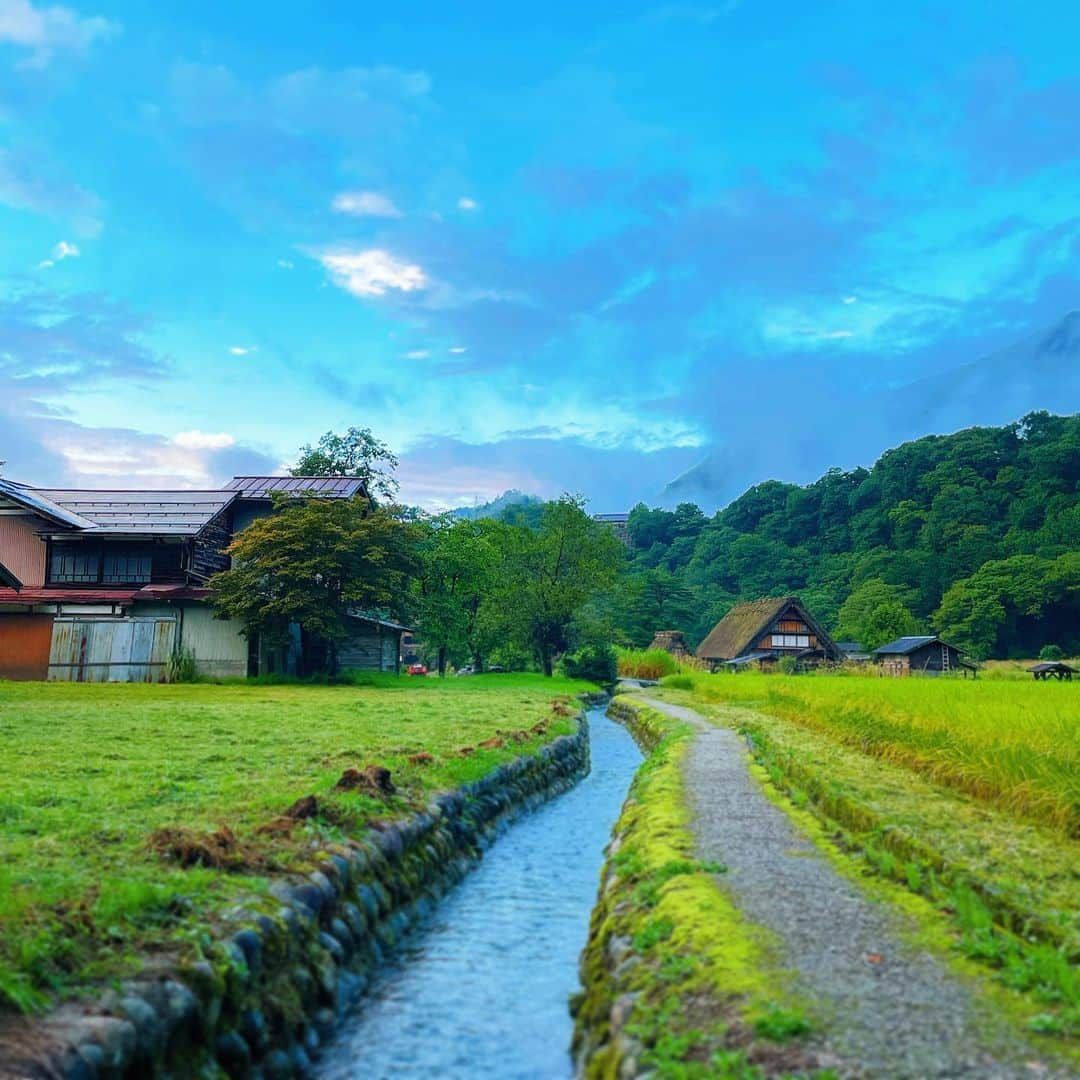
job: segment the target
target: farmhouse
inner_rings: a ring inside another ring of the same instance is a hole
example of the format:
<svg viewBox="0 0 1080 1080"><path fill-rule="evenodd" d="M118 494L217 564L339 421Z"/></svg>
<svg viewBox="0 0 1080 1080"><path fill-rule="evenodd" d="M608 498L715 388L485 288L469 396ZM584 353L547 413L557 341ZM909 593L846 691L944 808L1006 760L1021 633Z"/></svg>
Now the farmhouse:
<svg viewBox="0 0 1080 1080"><path fill-rule="evenodd" d="M677 630L657 630L649 647L650 650L662 650L668 652L677 659L682 659L692 654L682 632Z"/></svg>
<svg viewBox="0 0 1080 1080"><path fill-rule="evenodd" d="M824 662L839 662L843 657L838 647L805 607L799 597L766 598L735 605L713 629L697 649L697 656L708 663L713 671L725 666L734 670L755 665L767 669L783 657L792 657L803 665L811 666Z"/></svg>
<svg viewBox="0 0 1080 1080"><path fill-rule="evenodd" d="M964 673L977 671L975 665L964 659L959 649L932 635L918 635L901 637L875 650L874 655L880 667L882 674L897 677L919 674L936 676L945 673L960 671Z"/></svg>
<svg viewBox="0 0 1080 1080"><path fill-rule="evenodd" d="M271 648L241 634L238 621L215 619L209 602L208 578L230 565L224 550L238 531L272 510L271 491L289 491L321 498L348 498L364 493L361 479L346 477L237 477L222 489L206 491L96 490L43 489L0 478L0 678L75 681L158 681L165 677L170 658L183 649L194 656L199 674L220 677L296 671L305 646L299 626L293 629L290 646ZM396 671L401 628L368 613L358 613L346 649L352 666Z"/></svg>

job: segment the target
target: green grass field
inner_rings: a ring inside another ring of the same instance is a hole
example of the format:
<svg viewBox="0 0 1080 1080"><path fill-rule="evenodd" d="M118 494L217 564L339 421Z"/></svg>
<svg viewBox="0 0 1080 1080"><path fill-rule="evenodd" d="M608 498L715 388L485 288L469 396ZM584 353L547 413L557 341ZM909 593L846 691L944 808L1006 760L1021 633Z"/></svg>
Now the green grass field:
<svg viewBox="0 0 1080 1080"><path fill-rule="evenodd" d="M398 815L425 804L432 793L479 777L501 762L572 730L571 708L552 708L554 698L592 688L587 684L536 676L496 675L450 680L374 677L367 686L50 684L0 682L0 1008L33 1009L91 980L126 974L138 965L137 949L180 948L194 925L281 870L311 868L320 840L361 827L368 818ZM226 868L202 865L184 868L161 850L163 830L182 830L193 839L215 834ZM331 790L346 767L389 767L398 793L388 799ZM320 815L292 826L280 818L295 801L311 793L319 799ZM483 749L478 745L498 736L504 745Z"/></svg>
<svg viewBox="0 0 1080 1080"><path fill-rule="evenodd" d="M823 837L851 858L852 873L885 879L931 904L926 936L965 961L992 970L1002 1008L1015 1010L1032 1032L1069 1042L1080 1036L1080 873L1080 746L1080 686L1029 682L748 674L674 677L662 681L661 697L700 709L707 717L747 735L765 779L796 819L808 812L824 826Z"/></svg>
<svg viewBox="0 0 1080 1080"><path fill-rule="evenodd" d="M1072 837L1080 836L1080 685L1028 681L763 675L751 674L675 677L703 700L757 708L821 732L859 750L903 766L1009 812L1048 825Z"/></svg>

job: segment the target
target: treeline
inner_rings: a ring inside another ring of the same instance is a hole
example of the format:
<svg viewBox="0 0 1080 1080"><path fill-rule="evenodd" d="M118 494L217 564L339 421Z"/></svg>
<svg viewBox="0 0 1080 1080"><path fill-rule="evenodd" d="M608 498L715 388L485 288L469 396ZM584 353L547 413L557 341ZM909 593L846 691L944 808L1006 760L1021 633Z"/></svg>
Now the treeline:
<svg viewBox="0 0 1080 1080"><path fill-rule="evenodd" d="M343 435L327 432L316 446L303 446L294 476L349 475L363 478L366 496L349 499L323 499L282 495L275 499L274 512L251 523L228 548L234 565L212 579L213 602L221 614L241 619L247 633L273 645L286 646L300 627L308 672L337 673L339 647L349 633L349 616L364 612L401 619L417 629L425 651L442 674L451 663L518 668L533 666L550 675L559 660L567 674L601 680L614 676L614 655L607 639L611 628L595 619L596 604L610 595L625 564L625 552L610 530L589 518L582 499L572 497L508 507L501 520L425 514L396 502L395 457L368 429L350 429Z"/></svg>
<svg viewBox="0 0 1080 1080"><path fill-rule="evenodd" d="M1062 417L1039 411L1005 427L972 428L952 435L923 437L888 451L869 469L831 470L806 487L772 480L755 486L711 518L690 503L669 511L637 505L630 514L631 558L605 614L616 633L632 645L646 645L657 628L680 628L697 643L735 601L796 592L837 636L873 647L899 634L935 631L981 657L1036 654L1045 644L1056 644L1073 654L1080 652L1080 415Z"/></svg>

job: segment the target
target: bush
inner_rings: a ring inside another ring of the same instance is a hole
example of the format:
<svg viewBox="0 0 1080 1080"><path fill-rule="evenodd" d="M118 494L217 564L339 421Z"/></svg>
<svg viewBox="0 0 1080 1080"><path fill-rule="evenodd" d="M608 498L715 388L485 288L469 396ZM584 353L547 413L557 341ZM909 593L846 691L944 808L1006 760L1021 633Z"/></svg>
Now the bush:
<svg viewBox="0 0 1080 1080"><path fill-rule="evenodd" d="M1059 646L1055 644L1048 644L1043 646L1039 653L1039 659L1043 661L1059 661L1065 658L1064 650Z"/></svg>
<svg viewBox="0 0 1080 1080"><path fill-rule="evenodd" d="M197 679L197 668L193 650L181 648L173 652L166 664L165 673L165 681L171 683L194 683Z"/></svg>
<svg viewBox="0 0 1080 1080"><path fill-rule="evenodd" d="M642 650L633 650L625 649L618 652L618 674L623 677L641 679L659 679L679 672L680 666L671 654L662 649Z"/></svg>
<svg viewBox="0 0 1080 1080"><path fill-rule="evenodd" d="M594 644L584 646L573 653L565 654L560 662L561 673L569 678L582 679L604 685L609 685L615 682L619 674L615 649L609 645Z"/></svg>
<svg viewBox="0 0 1080 1080"><path fill-rule="evenodd" d="M664 677L661 681L663 686L671 689L690 690L694 689L694 683L692 677L687 674L679 674Z"/></svg>
<svg viewBox="0 0 1080 1080"><path fill-rule="evenodd" d="M781 656L777 662L777 671L781 674L793 674L799 672L799 665L797 659L792 656Z"/></svg>

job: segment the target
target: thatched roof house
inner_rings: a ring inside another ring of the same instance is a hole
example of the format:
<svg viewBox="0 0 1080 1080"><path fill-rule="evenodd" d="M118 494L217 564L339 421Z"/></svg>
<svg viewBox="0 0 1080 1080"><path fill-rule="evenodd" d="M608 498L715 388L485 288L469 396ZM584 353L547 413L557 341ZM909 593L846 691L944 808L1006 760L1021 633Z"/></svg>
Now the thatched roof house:
<svg viewBox="0 0 1080 1080"><path fill-rule="evenodd" d="M784 656L790 656L804 663L843 660L841 651L826 632L808 611L797 596L765 598L735 605L714 628L698 648L696 656L709 663L714 670L723 665L736 667L757 663L767 666Z"/></svg>
<svg viewBox="0 0 1080 1080"><path fill-rule="evenodd" d="M663 650L678 658L689 656L691 652L682 631L674 630L659 630L655 635L649 647L650 650Z"/></svg>

